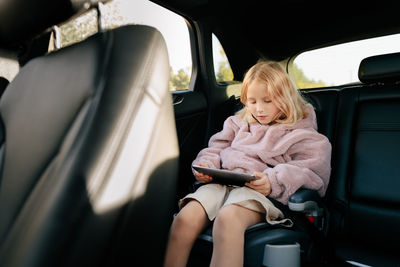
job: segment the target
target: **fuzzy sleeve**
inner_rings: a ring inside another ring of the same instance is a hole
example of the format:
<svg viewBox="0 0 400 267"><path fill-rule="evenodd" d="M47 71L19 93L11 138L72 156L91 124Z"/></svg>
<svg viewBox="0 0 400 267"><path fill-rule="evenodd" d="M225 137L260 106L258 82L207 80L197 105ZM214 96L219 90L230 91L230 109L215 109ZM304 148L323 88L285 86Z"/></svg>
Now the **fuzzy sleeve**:
<svg viewBox="0 0 400 267"><path fill-rule="evenodd" d="M225 120L224 125L222 131L218 132L211 137L209 141L208 147L201 150L196 158L191 165L198 165L201 163L207 164L209 167L214 168L220 169L221 167L220 152L224 149L230 146L235 136L235 133L238 128L234 121L233 115Z"/></svg>
<svg viewBox="0 0 400 267"><path fill-rule="evenodd" d="M316 132L314 133L308 133L307 137L291 145L287 152L286 157L291 159L285 163L279 164L272 168L269 168L264 171L267 174L270 181L272 190L270 196L275 199L286 205L290 196L300 188L302 187L315 190L323 197L325 193L329 182L331 168L330 164L331 156L331 145L326 137Z"/></svg>

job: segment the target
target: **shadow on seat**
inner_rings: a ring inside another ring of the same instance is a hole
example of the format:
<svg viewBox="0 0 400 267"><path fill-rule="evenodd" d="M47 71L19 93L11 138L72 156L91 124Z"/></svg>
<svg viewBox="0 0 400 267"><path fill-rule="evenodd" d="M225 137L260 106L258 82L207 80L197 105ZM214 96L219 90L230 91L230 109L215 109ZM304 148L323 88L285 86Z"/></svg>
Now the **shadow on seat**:
<svg viewBox="0 0 400 267"><path fill-rule="evenodd" d="M147 258L149 249L156 255L163 255L174 205L178 155L178 149L171 97L168 90L169 64L165 41L159 32L152 27L133 25L99 33L82 42L29 61L9 85L0 102L0 111L3 124L5 140L0 149L2 167L0 193L0 266L119 266L128 259L131 266L160 266L163 259L159 257ZM66 19L66 13L72 15L78 2L83 5L88 1L42 0L43 8L28 9L30 3L20 0L1 7L13 10L1 10L0 14L8 14L23 19L15 21L0 15L1 26L5 28L20 29L19 33L0 31L0 46L13 46ZM26 25L30 21L45 23L39 27Z"/></svg>

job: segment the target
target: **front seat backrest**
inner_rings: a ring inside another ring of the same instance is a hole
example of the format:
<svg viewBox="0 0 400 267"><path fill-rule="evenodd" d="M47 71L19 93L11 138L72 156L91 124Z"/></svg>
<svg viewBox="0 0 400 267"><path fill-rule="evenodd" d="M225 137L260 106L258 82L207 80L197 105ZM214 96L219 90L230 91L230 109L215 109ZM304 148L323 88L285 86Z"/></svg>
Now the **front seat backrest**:
<svg viewBox="0 0 400 267"><path fill-rule="evenodd" d="M169 64L165 43L160 33L154 29L146 26L127 26L96 35L83 42L30 61L10 84L0 103L0 110L5 130L5 150L0 190L0 266L70 266L75 265L97 266L110 259L111 246L127 246L122 238L124 228L127 233L135 233L135 228L148 233L159 228L141 246L143 250L153 242L165 244L175 197L176 160L178 153L171 98L168 92ZM135 254L132 264L143 261L144 254L138 249L131 252ZM158 264L161 259L148 259L149 264ZM162 244L156 252L162 255ZM131 247L139 247L132 241ZM126 221L135 222L126 226Z"/></svg>

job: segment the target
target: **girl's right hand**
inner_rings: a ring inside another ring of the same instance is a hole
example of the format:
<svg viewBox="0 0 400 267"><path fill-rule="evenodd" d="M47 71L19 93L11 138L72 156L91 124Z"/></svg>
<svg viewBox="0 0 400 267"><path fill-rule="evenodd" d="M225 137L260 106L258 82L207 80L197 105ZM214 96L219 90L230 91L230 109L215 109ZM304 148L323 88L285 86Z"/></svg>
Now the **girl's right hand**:
<svg viewBox="0 0 400 267"><path fill-rule="evenodd" d="M211 176L201 173L195 170L194 171L194 175L197 181L201 183L208 183L212 181L214 179ZM208 164L201 163L198 165L205 167L209 167Z"/></svg>

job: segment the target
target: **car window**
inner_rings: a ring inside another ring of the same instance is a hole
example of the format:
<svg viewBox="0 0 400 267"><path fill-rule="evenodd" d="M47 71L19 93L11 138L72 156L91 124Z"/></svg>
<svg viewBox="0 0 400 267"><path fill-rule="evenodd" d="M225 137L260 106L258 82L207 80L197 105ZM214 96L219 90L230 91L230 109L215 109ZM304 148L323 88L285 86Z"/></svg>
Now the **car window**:
<svg viewBox="0 0 400 267"><path fill-rule="evenodd" d="M400 33L393 35L367 39L309 51L299 54L294 60L292 66L288 69L293 73L290 73L299 88L309 88L333 86L337 86L359 82L358 75L358 70L361 60L367 57L375 55L391 53L400 51Z"/></svg>
<svg viewBox="0 0 400 267"><path fill-rule="evenodd" d="M170 66L170 80L169 87L170 91L185 90L189 89L189 87L192 71L192 62L190 42L189 29L185 20L183 17L169 10L147 0L117 0L101 6L102 22L104 28L109 29L128 24L135 24L148 25L157 28L163 36L166 42L169 56ZM97 32L97 11L94 10L59 27L61 37L61 41L58 41L60 46L63 47L82 40ZM51 44L50 49L54 49L55 45Z"/></svg>
<svg viewBox="0 0 400 267"><path fill-rule="evenodd" d="M54 46L59 47L64 47L81 41L98 32L97 17L97 10L91 10L86 13L71 21L60 26L59 29L56 28L55 30L59 30L61 36L53 41L60 42Z"/></svg>
<svg viewBox="0 0 400 267"><path fill-rule="evenodd" d="M213 59L214 71L216 80L218 83L233 81L234 78L233 73L226 55L224 50L220 42L217 37L213 34L212 35Z"/></svg>

